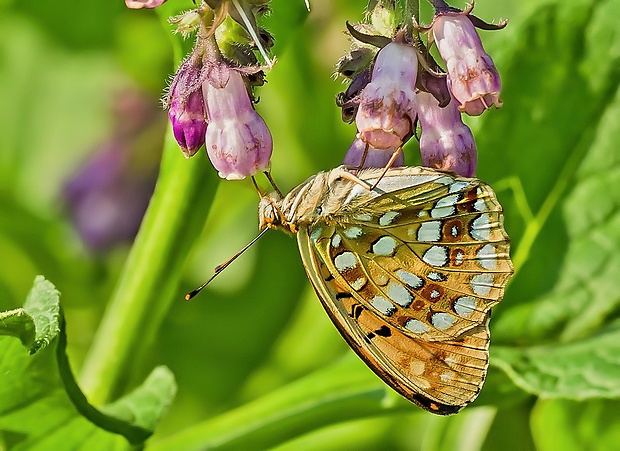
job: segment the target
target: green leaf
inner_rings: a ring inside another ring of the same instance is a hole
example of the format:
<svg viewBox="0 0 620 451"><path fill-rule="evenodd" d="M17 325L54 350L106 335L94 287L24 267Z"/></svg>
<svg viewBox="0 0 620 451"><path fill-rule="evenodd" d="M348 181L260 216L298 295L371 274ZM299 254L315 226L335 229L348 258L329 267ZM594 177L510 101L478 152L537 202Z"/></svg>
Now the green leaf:
<svg viewBox="0 0 620 451"><path fill-rule="evenodd" d="M499 179L508 166L516 175L496 184L506 215L506 226L513 242L512 253L517 272L492 322L494 342L536 344L554 337L567 341L586 336L598 329L620 304L620 296L613 282L620 277L620 254L616 251L620 245L620 216L616 207L620 202L620 182L617 143L620 139L620 53L608 50L620 46L620 36L613 32L612 18L620 15L620 3L611 1L603 2L578 1L546 5L538 10L525 26L522 43L518 46L504 78L506 86L505 109L484 121L479 145L496 152L491 159L481 155L481 169L486 169ZM513 199L507 196L504 187L513 192Z"/></svg>
<svg viewBox="0 0 620 451"><path fill-rule="evenodd" d="M66 338L63 318L59 302L59 294L53 285L42 277L38 275L23 308L0 314L0 334L18 337L33 355L29 356L15 339L8 337L0 337L0 431L7 433L9 444L16 449L45 449L73 447L85 447L92 440L101 449L125 448L127 444L119 434L123 435L130 443L143 443L152 433L156 422L167 409L176 391L175 379L165 367L156 368L143 384L127 396L100 410L89 404L77 385L71 371L66 353Z"/></svg>
<svg viewBox="0 0 620 451"><path fill-rule="evenodd" d="M148 431L153 431L158 420L167 409L174 398L176 393L176 385L174 377L170 370L164 366L159 366L154 369L141 386L138 387L127 395L112 403L101 408L103 412L131 423Z"/></svg>
<svg viewBox="0 0 620 451"><path fill-rule="evenodd" d="M582 400L595 397L610 398L620 397L620 324L618 322L608 328L588 338L561 345L555 344L525 348L494 347L491 364L502 369L523 391L545 398L564 398L576 400Z"/></svg>
<svg viewBox="0 0 620 451"><path fill-rule="evenodd" d="M24 346L29 349L30 354L34 354L45 347L56 337L60 330L59 321L60 316L59 293L52 284L41 276L37 276L32 289L28 295L23 308L0 313L0 335L7 335L19 338Z"/></svg>
<svg viewBox="0 0 620 451"><path fill-rule="evenodd" d="M543 400L538 402L533 410L531 420L531 427L536 447L540 451L552 451L559 450L568 451L593 450L606 450L617 449L620 438L620 419L618 415L618 402L609 400L590 400L586 402L580 402L565 400Z"/></svg>

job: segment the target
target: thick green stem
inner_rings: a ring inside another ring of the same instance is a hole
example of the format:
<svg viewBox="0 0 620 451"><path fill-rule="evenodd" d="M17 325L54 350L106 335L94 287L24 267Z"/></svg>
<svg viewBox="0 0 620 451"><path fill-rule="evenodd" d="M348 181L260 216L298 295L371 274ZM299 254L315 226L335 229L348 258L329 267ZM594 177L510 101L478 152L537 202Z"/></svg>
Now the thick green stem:
<svg viewBox="0 0 620 451"><path fill-rule="evenodd" d="M98 405L107 402L118 389L121 378L131 365L144 341L148 342L158 328L176 292L184 260L191 245L203 227L216 186L215 175L207 173L208 163L204 157L186 161L169 131L167 137L159 180L144 220L115 291L106 311L82 370L81 386L93 404Z"/></svg>
<svg viewBox="0 0 620 451"><path fill-rule="evenodd" d="M202 153L188 161L183 156L169 128L167 133L159 178L154 194L119 281L103 318L83 367L80 382L83 390L92 404L101 405L108 401L122 389L121 382L132 368L132 364L154 336L177 291L184 260L192 244L202 229L216 189L217 177ZM184 54L181 40L175 36L173 43L176 67ZM169 15L169 11L160 11L163 23Z"/></svg>

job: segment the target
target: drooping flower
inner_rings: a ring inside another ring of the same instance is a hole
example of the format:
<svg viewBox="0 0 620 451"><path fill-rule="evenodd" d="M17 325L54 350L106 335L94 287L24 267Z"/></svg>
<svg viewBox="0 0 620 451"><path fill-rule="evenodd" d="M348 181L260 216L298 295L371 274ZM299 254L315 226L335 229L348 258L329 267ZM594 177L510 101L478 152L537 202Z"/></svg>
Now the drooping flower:
<svg viewBox="0 0 620 451"><path fill-rule="evenodd" d="M459 103L459 109L469 115L474 116L479 115L493 105L500 108L501 104L499 97L501 89L501 81L497 70L490 56L485 52L480 38L473 23L474 18L469 16L467 11L441 11L435 16L431 29L439 52L446 65L448 74L447 79L449 88L453 96Z"/></svg>
<svg viewBox="0 0 620 451"><path fill-rule="evenodd" d="M166 2L166 0L125 0L127 8L133 9L150 8L154 8Z"/></svg>
<svg viewBox="0 0 620 451"><path fill-rule="evenodd" d="M205 142L205 137L207 126L205 118L204 103L201 91L197 90L190 94L184 101L173 99L168 113L172 126L174 136L178 143L186 158L193 156Z"/></svg>
<svg viewBox="0 0 620 451"><path fill-rule="evenodd" d="M386 149L377 149L364 142L360 138L355 138L348 150L346 155L343 161L343 165L358 168L382 168L386 166L391 158L393 153L397 151L397 147ZM391 167L404 166L404 156L401 149Z"/></svg>
<svg viewBox="0 0 620 451"><path fill-rule="evenodd" d="M201 90L201 83L202 57L199 53L190 55L179 68L173 79L164 103L169 108L168 115L171 122L174 136L187 159L194 155L204 143L207 126L205 115L204 103Z"/></svg>
<svg viewBox="0 0 620 451"><path fill-rule="evenodd" d="M470 130L462 121L458 106L458 102L453 99L446 107L441 108L434 96L426 92L420 91L417 98L417 112L422 132L420 140L420 149L423 166L444 170L452 171L467 178L475 175L477 160L477 152L473 136Z"/></svg>
<svg viewBox="0 0 620 451"><path fill-rule="evenodd" d="M358 137L364 142L378 149L387 149L401 146L406 138L411 135L413 123L415 119L415 86L418 68L416 51L407 43L391 42L381 49L378 54L372 72L371 82L366 85L360 95L359 106L356 116L356 123L358 131Z"/></svg>
<svg viewBox="0 0 620 451"><path fill-rule="evenodd" d="M254 109L246 86L240 73L236 70L222 66L220 75L217 83L212 79L204 82L202 88L208 122L206 137L206 147L207 153L213 165L218 171L220 177L230 180L238 180L269 169L272 150L272 137L264 121Z"/></svg>

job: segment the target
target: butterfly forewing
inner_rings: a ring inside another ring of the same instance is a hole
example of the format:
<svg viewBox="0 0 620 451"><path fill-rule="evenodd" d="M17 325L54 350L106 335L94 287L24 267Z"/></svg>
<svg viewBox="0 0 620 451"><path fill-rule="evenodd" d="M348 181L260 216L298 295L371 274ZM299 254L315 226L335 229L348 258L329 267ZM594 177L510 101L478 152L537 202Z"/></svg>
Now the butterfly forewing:
<svg viewBox="0 0 620 451"><path fill-rule="evenodd" d="M343 287L347 288L359 303L383 317L385 322L411 337L427 340L446 340L457 336L483 322L489 309L502 298L504 286L512 271L508 253L508 241L501 224L501 210L489 188L475 179L458 179L441 174L440 182L425 180L423 184L386 192L375 198L359 203L352 197L353 208L345 208L333 215L334 226L326 229L319 223L310 227L313 250L318 252L328 269ZM389 187L398 187L393 176Z"/></svg>
<svg viewBox="0 0 620 451"><path fill-rule="evenodd" d="M463 178L423 168L392 168L379 180L380 170L362 171L357 179L340 176L342 169L336 168L322 178L316 177L313 199L292 196L284 201L296 206L285 213L298 231L298 243L308 275L325 309L344 337L373 370L397 391L431 412L443 414L453 413L475 399L485 378L488 359L488 321L490 308L502 299L505 286L513 271L509 256L509 240L504 230L501 207L490 188L478 180Z"/></svg>

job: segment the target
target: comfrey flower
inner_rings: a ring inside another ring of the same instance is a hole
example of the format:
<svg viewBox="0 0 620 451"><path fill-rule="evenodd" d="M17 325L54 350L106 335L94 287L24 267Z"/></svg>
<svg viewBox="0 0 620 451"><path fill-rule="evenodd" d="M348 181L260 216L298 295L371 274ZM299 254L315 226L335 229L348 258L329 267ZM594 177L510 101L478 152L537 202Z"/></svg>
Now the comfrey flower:
<svg viewBox="0 0 620 451"><path fill-rule="evenodd" d="M444 170L452 171L462 176L473 177L476 171L477 153L473 136L470 129L462 122L457 102L454 100L442 109L434 96L426 92L420 91L417 96L418 116L422 132L420 140L420 149L423 166Z"/></svg>
<svg viewBox="0 0 620 451"><path fill-rule="evenodd" d="M264 121L254 109L246 86L240 73L230 67L227 79L217 85L209 80L205 81L202 87L208 122L206 137L206 149L211 162L218 171L220 177L230 180L238 180L269 169L272 150L272 137Z"/></svg>
<svg viewBox="0 0 620 451"><path fill-rule="evenodd" d="M166 2L166 0L125 0L127 8L133 9L150 8L154 8Z"/></svg>
<svg viewBox="0 0 620 451"><path fill-rule="evenodd" d="M416 51L409 44L397 42L391 42L381 49L377 55L372 72L371 82L361 91L359 102L359 107L355 119L358 131L358 137L363 141L378 149L386 149L399 147L412 134L412 125L415 119L415 86L418 68Z"/></svg>
<svg viewBox="0 0 620 451"><path fill-rule="evenodd" d="M205 142L205 137L207 126L205 118L204 104L201 91L197 90L188 95L184 101L176 99L172 101L168 114L173 127L173 134L186 158L193 156Z"/></svg>
<svg viewBox="0 0 620 451"><path fill-rule="evenodd" d="M264 84L264 74L253 52L253 45L267 48L274 44L271 35L256 25L255 15L264 13L268 0L215 0L201 3L200 7L172 19L172 23L177 24L177 31L185 35L197 30L196 42L193 50L175 74L164 103L168 108L174 135L186 157L192 157L204 143L209 158L221 177L231 180L238 180L269 169L272 150L272 137L264 121L254 110L251 88ZM253 37L253 43L246 40L248 35Z"/></svg>
<svg viewBox="0 0 620 451"><path fill-rule="evenodd" d="M348 150L346 155L343 161L343 165L358 168L383 168L388 164L393 155L398 149L397 147L386 149L377 149L364 142L360 138L355 138ZM399 152L391 167L404 166L404 156L402 151Z"/></svg>
<svg viewBox="0 0 620 451"><path fill-rule="evenodd" d="M202 62L192 54L180 67L170 86L168 95L164 102L169 108L168 114L171 122L174 136L184 154L188 158L194 155L204 143L207 126L200 82Z"/></svg>
<svg viewBox="0 0 620 451"><path fill-rule="evenodd" d="M505 22L499 25L486 24L476 17L470 15L471 8L465 11L460 11L449 8L438 9L430 28L439 52L446 65L448 74L447 78L448 86L453 96L459 103L459 109L469 115L475 116L480 114L493 105L497 107L502 106L499 98L501 87L501 83L499 75L490 56L485 52L475 26L490 29L499 29L505 26Z"/></svg>

